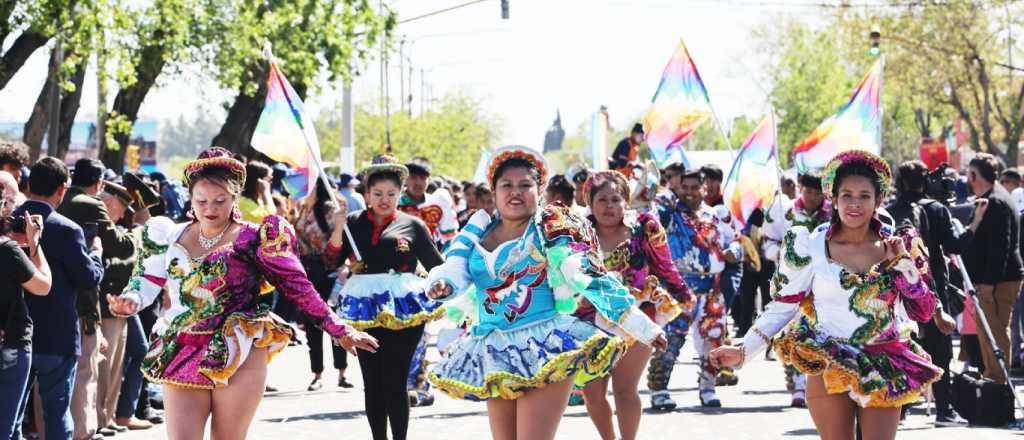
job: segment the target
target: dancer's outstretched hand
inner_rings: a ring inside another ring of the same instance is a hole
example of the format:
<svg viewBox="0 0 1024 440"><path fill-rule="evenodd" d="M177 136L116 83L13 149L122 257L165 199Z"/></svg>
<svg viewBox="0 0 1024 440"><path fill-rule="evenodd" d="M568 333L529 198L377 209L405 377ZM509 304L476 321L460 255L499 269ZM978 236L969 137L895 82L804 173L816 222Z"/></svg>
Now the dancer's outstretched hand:
<svg viewBox="0 0 1024 440"><path fill-rule="evenodd" d="M338 339L339 344L348 352L354 356L358 356L357 349L360 349L374 354L379 346L378 341L372 336L367 333L356 330L353 331L343 336Z"/></svg>
<svg viewBox="0 0 1024 440"><path fill-rule="evenodd" d="M428 298L436 300L444 298L448 296L452 293L452 288L446 283L442 281L438 281L433 284L430 288L427 293Z"/></svg>
<svg viewBox="0 0 1024 440"><path fill-rule="evenodd" d="M712 366L716 368L729 367L734 367L742 362L743 358L742 348L733 346L723 346L716 349L712 350L709 356L709 360Z"/></svg>
<svg viewBox="0 0 1024 440"><path fill-rule="evenodd" d="M109 309L115 316L131 316L136 314L139 309L139 304L134 301L122 296L114 296L108 294L106 299L107 299L109 305Z"/></svg>

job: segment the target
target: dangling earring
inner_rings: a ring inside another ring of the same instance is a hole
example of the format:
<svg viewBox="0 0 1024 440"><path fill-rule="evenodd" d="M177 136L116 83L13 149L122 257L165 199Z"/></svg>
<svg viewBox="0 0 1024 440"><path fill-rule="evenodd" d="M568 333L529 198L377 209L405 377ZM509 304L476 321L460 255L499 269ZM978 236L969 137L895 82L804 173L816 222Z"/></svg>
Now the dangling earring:
<svg viewBox="0 0 1024 440"><path fill-rule="evenodd" d="M231 217L234 222L239 223L242 221L242 215L240 211L239 204L235 203L232 208L232 217Z"/></svg>
<svg viewBox="0 0 1024 440"><path fill-rule="evenodd" d="M194 221L198 218L197 217L194 212L194 208L190 207L190 209L186 212L186 216L189 220Z"/></svg>

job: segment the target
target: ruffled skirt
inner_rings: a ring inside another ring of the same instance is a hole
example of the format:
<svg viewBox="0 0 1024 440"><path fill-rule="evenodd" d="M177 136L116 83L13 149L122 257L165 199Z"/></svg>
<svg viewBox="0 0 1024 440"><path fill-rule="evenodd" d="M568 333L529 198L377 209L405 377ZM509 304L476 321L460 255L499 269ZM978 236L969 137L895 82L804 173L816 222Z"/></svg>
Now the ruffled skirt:
<svg viewBox="0 0 1024 440"><path fill-rule="evenodd" d="M439 302L431 300L425 295L426 280L411 273L385 273L381 274L354 274L344 285L341 295L339 314L347 323L360 330L375 327L397 330L417 326L443 317L445 313Z"/></svg>
<svg viewBox="0 0 1024 440"><path fill-rule="evenodd" d="M804 317L797 325L791 327L774 346L780 360L807 375L821 375L828 393L846 393L862 407L897 407L916 401L927 386L941 378L943 371L931 363L927 354L913 341L893 341L872 345L855 344L843 339L833 338L816 331Z"/></svg>
<svg viewBox="0 0 1024 440"><path fill-rule="evenodd" d="M574 377L580 372L595 379L608 373L627 348L626 342L599 329L592 324L572 316L558 314L553 317L524 327L506 331L496 330L482 336L466 334L453 344L448 357L432 366L428 378L438 389L455 398L476 401L485 401L493 398L514 399L522 396L525 392Z"/></svg>
<svg viewBox="0 0 1024 440"><path fill-rule="evenodd" d="M229 379L247 358L253 348L268 348L268 361L287 346L292 333L289 327L275 315L238 312L228 316L218 330L207 332L193 332L186 329L176 329L174 323L151 343L151 347L143 361L142 369L145 377L152 382L194 389L213 389L227 386Z"/></svg>

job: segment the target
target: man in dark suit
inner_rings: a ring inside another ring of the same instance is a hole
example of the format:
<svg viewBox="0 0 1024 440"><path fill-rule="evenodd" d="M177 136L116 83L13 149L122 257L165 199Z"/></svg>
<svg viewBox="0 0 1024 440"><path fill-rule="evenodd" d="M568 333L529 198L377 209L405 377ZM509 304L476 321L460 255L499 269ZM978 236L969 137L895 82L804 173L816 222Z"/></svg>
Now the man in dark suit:
<svg viewBox="0 0 1024 440"><path fill-rule="evenodd" d="M80 326L76 304L77 292L86 289L96 289L103 276L101 249L97 242L91 248L86 243L82 228L66 217L56 212L54 207L59 206L67 191L68 171L63 162L48 156L35 163L30 171L28 200L14 212L17 216L26 212L44 217L44 230L41 240L42 251L51 262L52 286L49 295L43 297L29 296L25 298L32 319L35 325L33 337L32 374L26 392L38 381L43 411L44 433L48 440L71 439L73 430L70 405L74 384L77 361L80 354ZM20 438L20 433L15 433L14 438Z"/></svg>
<svg viewBox="0 0 1024 440"><path fill-rule="evenodd" d="M82 227L87 244L96 236L100 240L105 258L129 258L134 250L130 235L124 230L116 227L105 205L98 196L103 190L105 183L102 179L106 167L97 159L83 158L76 162L71 178L71 185L56 211ZM74 439L97 437L96 433L107 425L100 426L97 413L93 410L97 407L98 376L99 365L108 344L108 338L100 331L102 298L97 287L78 290L77 308L82 326L81 341L81 353L77 367L74 390L71 405L71 411L75 426Z"/></svg>
<svg viewBox="0 0 1024 440"><path fill-rule="evenodd" d="M994 354L993 345L998 346L1008 357L1011 353L1010 346L1010 320L1013 307L1020 292L1024 275L1019 247L1019 214L1009 193L997 182L999 162L992 154L981 153L969 162L968 182L976 197L988 199L988 206L976 231L973 243L963 255L965 266L977 290L979 302L993 334L995 344L990 341L982 331L978 331L986 377L1003 384L1007 379Z"/></svg>

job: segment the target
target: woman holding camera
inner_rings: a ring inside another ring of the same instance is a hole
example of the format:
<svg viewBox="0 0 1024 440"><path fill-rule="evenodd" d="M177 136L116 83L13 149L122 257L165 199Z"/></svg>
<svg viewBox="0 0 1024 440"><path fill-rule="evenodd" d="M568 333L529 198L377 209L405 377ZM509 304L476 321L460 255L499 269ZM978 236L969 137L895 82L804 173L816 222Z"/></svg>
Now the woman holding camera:
<svg viewBox="0 0 1024 440"><path fill-rule="evenodd" d="M32 323L29 318L23 292L27 291L32 295L44 296L49 293L52 280L49 266L39 246L42 229L42 218L25 213L23 218L3 218L0 227L0 395L5 396L0 402L0 438L11 438L18 420L18 412L24 410L27 395L24 391L29 377L31 362ZM0 199L0 212L5 202Z"/></svg>

